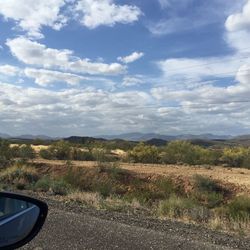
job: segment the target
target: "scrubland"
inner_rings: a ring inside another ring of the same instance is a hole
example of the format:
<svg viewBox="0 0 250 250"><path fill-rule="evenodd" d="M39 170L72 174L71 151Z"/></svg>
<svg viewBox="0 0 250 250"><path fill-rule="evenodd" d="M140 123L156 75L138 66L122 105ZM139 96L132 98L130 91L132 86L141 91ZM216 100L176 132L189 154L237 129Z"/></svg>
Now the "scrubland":
<svg viewBox="0 0 250 250"><path fill-rule="evenodd" d="M108 150L104 148L80 146L61 141L48 146L12 145L5 141L0 141L0 189L31 190L35 192L44 192L65 203L73 203L84 206L129 213L142 213L154 217L184 221L184 222L201 224L219 230L223 230L250 235L250 188L249 149L241 147L233 148L209 149L193 145L187 142L173 142L162 148L146 145L141 143L127 151L119 149Z"/></svg>

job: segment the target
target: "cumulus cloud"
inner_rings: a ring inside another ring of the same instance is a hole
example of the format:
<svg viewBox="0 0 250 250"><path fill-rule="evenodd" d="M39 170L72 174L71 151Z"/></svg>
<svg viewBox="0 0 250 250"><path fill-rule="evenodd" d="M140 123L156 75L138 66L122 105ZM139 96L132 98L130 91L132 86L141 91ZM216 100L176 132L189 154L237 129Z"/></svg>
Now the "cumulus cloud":
<svg viewBox="0 0 250 250"><path fill-rule="evenodd" d="M9 47L13 56L14 56L22 62L29 65L34 65L41 66L47 68L58 68L62 70L66 70L74 72L82 73L95 74L108 74L113 75L123 73L127 68L118 63L113 63L109 64L98 62L93 62L88 59L82 59L73 55L73 51L69 50L61 50L49 48L42 44L28 39L24 37L19 37L14 39L9 39L6 43Z"/></svg>
<svg viewBox="0 0 250 250"><path fill-rule="evenodd" d="M77 75L69 73L65 73L57 71L46 70L44 69L26 68L24 71L25 76L30 78L35 79L35 83L41 86L46 87L52 85L57 82L64 82L68 84L69 85L78 85L82 80L86 80L89 79L78 75Z"/></svg>
<svg viewBox="0 0 250 250"><path fill-rule="evenodd" d="M235 13L230 15L227 19L225 23L225 26L227 30L226 36L226 40L230 46L236 49L238 53L245 53L250 51L249 45L250 33L250 0L246 1L241 12L237 12Z"/></svg>
<svg viewBox="0 0 250 250"><path fill-rule="evenodd" d="M4 65L0 65L0 74L6 75L9 76L15 76L19 74L20 73L20 69L17 67L10 65L6 64Z"/></svg>
<svg viewBox="0 0 250 250"><path fill-rule="evenodd" d="M250 64L244 64L244 65L240 67L236 75L236 80L243 84L244 85L250 85Z"/></svg>
<svg viewBox="0 0 250 250"><path fill-rule="evenodd" d="M140 9L136 6L132 5L122 5L116 4L114 0L79 0L75 8L78 13L78 17L83 25L90 29L96 28L102 25L109 26L113 26L117 23L121 23L125 24L132 23L138 20L142 13Z"/></svg>
<svg viewBox="0 0 250 250"><path fill-rule="evenodd" d="M144 53L142 52L133 52L133 53L127 56L123 57L118 57L117 60L126 64L131 63L137 60L138 60L144 56Z"/></svg>
<svg viewBox="0 0 250 250"><path fill-rule="evenodd" d="M20 29L26 32L30 36L34 38L42 38L41 30L43 26L51 27L52 29L59 30L65 25L67 21L67 17L61 14L60 15L60 10L65 4L65 0L48 0L44 1L36 0L0 0L0 13L6 20L10 19L15 21Z"/></svg>
<svg viewBox="0 0 250 250"><path fill-rule="evenodd" d="M195 88L199 86L205 85L217 80L229 78L234 78L242 64L242 57L239 55L230 55L232 56L215 57L193 58L172 58L164 60L157 62L158 68L162 71L162 75L158 81L162 85L171 89L179 90L186 89L191 89ZM245 63L250 63L250 59L244 58Z"/></svg>
<svg viewBox="0 0 250 250"><path fill-rule="evenodd" d="M41 133L55 136L82 135L93 135L107 133L114 133L138 131L146 132L153 131L161 133L182 133L186 131L197 134L206 131L217 133L242 133L246 131L250 128L250 103L242 103L228 102L228 95L235 101L243 100L249 97L250 91L249 87L242 88L241 84L228 87L221 87L205 86L198 88L194 91L169 92L162 89L154 88L151 95L144 91L130 91L112 92L91 88L68 89L58 91L35 88L20 87L4 83L0 83L1 88L0 95L0 110L1 130L7 132L18 134L29 133L36 134ZM180 100L180 104L170 104ZM159 102L164 99L164 104ZM159 96L155 96L157 92Z"/></svg>
<svg viewBox="0 0 250 250"><path fill-rule="evenodd" d="M230 15L227 19L225 24L228 31L236 31L240 30L249 29L250 31L250 1L248 0L243 8L241 12Z"/></svg>
<svg viewBox="0 0 250 250"><path fill-rule="evenodd" d="M0 109L1 129L4 130L8 129L9 132L18 134L25 133L31 133L35 134L40 133L63 136L67 135L78 134L82 135L95 134L111 131L124 130L129 129L133 130L138 124L143 127L145 124L139 124L138 112L144 112L135 108L147 106L150 101L150 97L147 93L138 91L112 92L91 88L87 88L69 89L57 91L35 88L21 87L9 84L0 83L1 88L0 95Z"/></svg>

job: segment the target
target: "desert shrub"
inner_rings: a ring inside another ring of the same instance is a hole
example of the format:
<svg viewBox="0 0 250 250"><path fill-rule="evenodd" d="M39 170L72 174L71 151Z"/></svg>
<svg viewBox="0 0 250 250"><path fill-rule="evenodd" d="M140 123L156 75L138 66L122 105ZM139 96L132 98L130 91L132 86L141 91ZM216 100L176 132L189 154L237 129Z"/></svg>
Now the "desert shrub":
<svg viewBox="0 0 250 250"><path fill-rule="evenodd" d="M13 158L15 158L19 157L20 146L14 145L16 146L11 147L11 154Z"/></svg>
<svg viewBox="0 0 250 250"><path fill-rule="evenodd" d="M99 181L95 183L94 183L93 187L93 191L98 192L100 194L104 197L106 197L110 196L113 192L113 185L112 181L108 180L103 180L105 181Z"/></svg>
<svg viewBox="0 0 250 250"><path fill-rule="evenodd" d="M146 182L142 180L138 179L135 179L131 182L129 191L125 193L124 198L126 201L131 202L134 200L137 200L140 204L147 205L151 205L157 201L162 198L162 193L159 193L157 189L152 185L150 185Z"/></svg>
<svg viewBox="0 0 250 250"><path fill-rule="evenodd" d="M5 140L0 139L0 168L3 168L10 165L12 163L12 159L13 157L11 149L9 143Z"/></svg>
<svg viewBox="0 0 250 250"><path fill-rule="evenodd" d="M49 150L54 157L59 160L66 160L70 159L71 151L71 146L69 142L63 141L62 140L52 144L49 148Z"/></svg>
<svg viewBox="0 0 250 250"><path fill-rule="evenodd" d="M40 179L35 183L34 188L36 191L40 191L45 192L49 191L49 190L51 186L51 179L47 176L44 177Z"/></svg>
<svg viewBox="0 0 250 250"><path fill-rule="evenodd" d="M203 176L199 175L195 175L194 178L194 185L197 191L202 192L220 192L222 191L222 187L218 184L218 182L210 178Z"/></svg>
<svg viewBox="0 0 250 250"><path fill-rule="evenodd" d="M71 157L69 157L73 160L80 161L95 161L95 158L93 154L89 151L84 151L80 149L74 148L73 148L71 152Z"/></svg>
<svg viewBox="0 0 250 250"><path fill-rule="evenodd" d="M229 192L230 191L226 190L219 185L218 182L207 177L206 177L198 175L194 176L194 187L195 189L192 195L197 200L204 205L205 205L210 208L213 208L220 205L224 202L224 196L228 194Z"/></svg>
<svg viewBox="0 0 250 250"><path fill-rule="evenodd" d="M172 179L168 178L163 178L156 180L154 183L159 191L158 191L164 199L169 198L172 194L177 193L178 193L178 190L175 185Z"/></svg>
<svg viewBox="0 0 250 250"><path fill-rule="evenodd" d="M128 158L130 161L144 163L158 163L159 161L159 152L157 147L143 144L145 143L139 143L138 145L133 148L133 150L129 151L128 156Z"/></svg>
<svg viewBox="0 0 250 250"><path fill-rule="evenodd" d="M227 212L230 217L234 219L244 219L248 218L250 221L250 197L244 196L239 196L232 200L227 206Z"/></svg>
<svg viewBox="0 0 250 250"><path fill-rule="evenodd" d="M45 192L50 191L54 193L52 194L59 195L67 195L70 189L70 185L63 179L53 179L48 176L45 176L37 181L34 186L34 188L36 191L40 191Z"/></svg>
<svg viewBox="0 0 250 250"><path fill-rule="evenodd" d="M21 145L23 146L19 147L18 156L19 157L23 159L34 159L36 155L34 149L30 146L32 145Z"/></svg>
<svg viewBox="0 0 250 250"><path fill-rule="evenodd" d="M162 160L164 163L171 164L183 163L192 165L209 164L214 164L217 162L218 156L218 152L212 150L206 149L196 145L192 145L190 142L184 141L174 141L167 144L169 145L166 146L162 155Z"/></svg>
<svg viewBox="0 0 250 250"><path fill-rule="evenodd" d="M192 199L185 198L176 196L177 195L171 195L169 199L162 201L159 203L158 212L161 216L166 216L176 218L183 217L184 215L188 213L188 211L196 207L197 206Z"/></svg>
<svg viewBox="0 0 250 250"><path fill-rule="evenodd" d="M39 153L40 157L44 159L51 160L53 159L53 153L49 150L45 149L41 149Z"/></svg>
<svg viewBox="0 0 250 250"><path fill-rule="evenodd" d="M68 183L73 187L81 191L96 192L100 193L102 196L106 197L112 194L118 194L123 193L123 184L126 180L126 176L125 171L120 169L116 163L100 163L94 168L88 169L73 167L68 168L66 175L64 176L64 180Z"/></svg>
<svg viewBox="0 0 250 250"><path fill-rule="evenodd" d="M1 183L3 183L7 185L14 186L19 189L29 188L32 184L33 185L39 178L37 171L34 168L25 166L20 167L18 166L12 166L14 167L10 167L4 170L0 173L0 179Z"/></svg>
<svg viewBox="0 0 250 250"><path fill-rule="evenodd" d="M88 161L92 161L96 160L95 156L91 151L81 150L80 148L72 147L70 143L65 141L60 141L53 144L47 149L41 149L39 153L42 158L50 160L52 159L63 160L71 160Z"/></svg>
<svg viewBox="0 0 250 250"><path fill-rule="evenodd" d="M233 148L226 148L223 150L223 154L221 158L221 161L229 166L234 167L243 167L250 168L250 150L249 148L239 147L235 147Z"/></svg>
<svg viewBox="0 0 250 250"><path fill-rule="evenodd" d="M63 179L57 179L52 181L52 187L51 187L54 194L57 195L65 195L69 192L70 188L70 185Z"/></svg>

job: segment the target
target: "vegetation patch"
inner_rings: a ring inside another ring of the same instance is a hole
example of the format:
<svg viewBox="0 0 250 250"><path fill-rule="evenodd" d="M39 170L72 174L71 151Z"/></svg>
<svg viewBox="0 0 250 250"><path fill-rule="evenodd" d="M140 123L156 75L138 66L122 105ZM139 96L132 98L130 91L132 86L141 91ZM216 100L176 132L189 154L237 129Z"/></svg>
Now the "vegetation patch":
<svg viewBox="0 0 250 250"><path fill-rule="evenodd" d="M37 182L39 178L39 176L35 168L24 166L14 166L7 168L0 172L0 181L1 183L6 185L13 186L18 189L26 189L30 188L33 184Z"/></svg>

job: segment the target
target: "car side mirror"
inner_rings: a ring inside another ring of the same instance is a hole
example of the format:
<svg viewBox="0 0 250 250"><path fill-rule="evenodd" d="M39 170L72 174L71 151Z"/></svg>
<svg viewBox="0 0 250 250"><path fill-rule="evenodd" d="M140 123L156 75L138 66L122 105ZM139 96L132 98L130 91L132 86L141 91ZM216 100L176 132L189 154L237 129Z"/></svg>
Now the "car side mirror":
<svg viewBox="0 0 250 250"><path fill-rule="evenodd" d="M41 201L25 196L17 194L4 192L0 192L0 250L5 249L15 249L20 247L26 244L34 238L38 233L42 227L45 221L47 215L48 209L47 204Z"/></svg>

